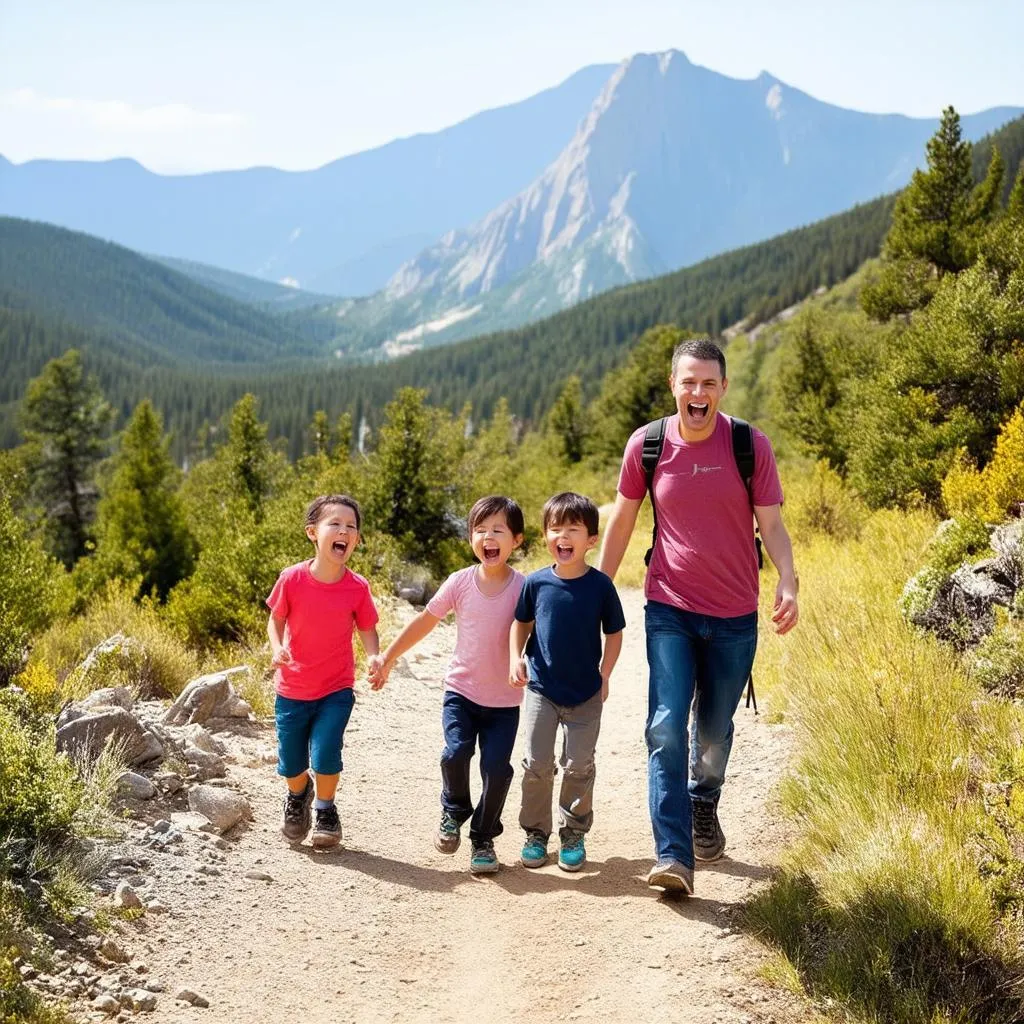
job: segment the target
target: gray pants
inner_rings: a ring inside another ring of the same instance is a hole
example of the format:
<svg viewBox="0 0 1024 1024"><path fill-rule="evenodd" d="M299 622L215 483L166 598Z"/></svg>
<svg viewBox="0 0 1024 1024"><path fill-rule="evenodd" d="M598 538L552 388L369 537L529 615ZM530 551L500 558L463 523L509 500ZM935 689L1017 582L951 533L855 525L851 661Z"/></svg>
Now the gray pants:
<svg viewBox="0 0 1024 1024"><path fill-rule="evenodd" d="M525 746L520 824L523 829L540 831L547 837L552 833L552 800L555 769L554 751L558 730L562 731L562 750L559 762L563 770L559 799L559 823L562 834L568 831L588 832L592 824L592 796L596 772L595 752L603 703L599 692L579 706L562 706L527 688L522 709L522 719L525 724Z"/></svg>

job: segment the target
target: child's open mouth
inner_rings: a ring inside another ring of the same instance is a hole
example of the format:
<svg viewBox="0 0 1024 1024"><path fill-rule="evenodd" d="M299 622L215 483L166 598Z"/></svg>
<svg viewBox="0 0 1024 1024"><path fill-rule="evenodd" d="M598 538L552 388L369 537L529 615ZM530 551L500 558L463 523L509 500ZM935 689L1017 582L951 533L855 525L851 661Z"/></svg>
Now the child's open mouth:
<svg viewBox="0 0 1024 1024"><path fill-rule="evenodd" d="M485 544L482 549L483 555L485 561L496 561L500 556L500 547L496 544Z"/></svg>
<svg viewBox="0 0 1024 1024"><path fill-rule="evenodd" d="M709 403L691 403L686 406L688 416L695 422L702 422L706 419L709 409Z"/></svg>
<svg viewBox="0 0 1024 1024"><path fill-rule="evenodd" d="M574 552L573 545L559 543L556 546L556 557L561 561L568 561L572 559Z"/></svg>
<svg viewBox="0 0 1024 1024"><path fill-rule="evenodd" d="M332 551L340 556L346 555L348 548L348 542L343 540L339 540L332 543Z"/></svg>

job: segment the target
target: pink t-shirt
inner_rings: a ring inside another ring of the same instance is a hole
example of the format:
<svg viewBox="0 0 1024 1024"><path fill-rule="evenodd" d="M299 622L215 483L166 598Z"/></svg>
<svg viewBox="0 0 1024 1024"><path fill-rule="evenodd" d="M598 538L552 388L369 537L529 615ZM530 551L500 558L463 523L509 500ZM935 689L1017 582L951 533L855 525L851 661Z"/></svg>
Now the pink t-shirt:
<svg viewBox="0 0 1024 1024"><path fill-rule="evenodd" d="M730 418L719 413L714 431L709 438L696 443L683 441L679 432L679 414L669 417L663 450L653 480L658 518L657 540L645 580L646 598L697 613L721 617L735 617L756 611L758 599L758 571L750 500L736 464L732 446ZM751 483L755 506L781 505L783 494L771 445L764 433L754 429L755 472ZM641 458L646 425L633 433L626 445L618 486L619 492L628 499L642 499L647 492Z"/></svg>
<svg viewBox="0 0 1024 1024"><path fill-rule="evenodd" d="M275 691L283 697L302 700L315 700L354 684L355 666L352 642L354 628L364 631L372 629L379 619L366 578L348 570L336 583L321 583L311 573L311 561L306 561L283 569L266 603L274 616L286 620L285 639L293 661L278 668L275 675Z"/></svg>
<svg viewBox="0 0 1024 1024"><path fill-rule="evenodd" d="M512 707L521 704L524 690L509 686L509 637L516 605L525 580L523 574L513 570L504 589L495 597L486 597L477 585L477 566L473 565L450 575L425 608L429 613L441 619L454 610L457 628L456 646L445 676L445 688L456 692L484 707Z"/></svg>

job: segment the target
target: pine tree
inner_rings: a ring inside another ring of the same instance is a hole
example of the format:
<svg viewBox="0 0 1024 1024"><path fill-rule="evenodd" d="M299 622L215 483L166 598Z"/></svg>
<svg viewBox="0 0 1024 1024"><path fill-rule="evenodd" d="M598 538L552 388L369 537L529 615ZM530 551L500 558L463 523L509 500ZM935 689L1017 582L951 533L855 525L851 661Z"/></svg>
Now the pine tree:
<svg viewBox="0 0 1024 1024"><path fill-rule="evenodd" d="M863 290L862 305L869 315L883 321L928 305L944 275L964 270L975 259L979 237L978 227L991 219L997 208L1003 172L1002 158L994 146L988 174L976 191L973 187L971 145L962 138L960 117L950 106L943 113L939 128L927 145L927 171L916 170L911 181L897 199L892 224L883 248L883 267L878 281Z"/></svg>
<svg viewBox="0 0 1024 1024"><path fill-rule="evenodd" d="M309 428L309 437L312 454L316 455L329 456L331 449L331 440L329 423L327 415L322 409L316 411Z"/></svg>
<svg viewBox="0 0 1024 1024"><path fill-rule="evenodd" d="M163 436L161 420L148 400L143 400L136 408L125 430L114 463L112 479L99 504L97 563L110 575L128 579L141 577L140 594L155 593L162 601L176 583L191 573L195 562L196 544L186 525L183 504L176 491L179 474L168 453L170 439Z"/></svg>
<svg viewBox="0 0 1024 1024"><path fill-rule="evenodd" d="M262 521L263 503L270 490L271 447L267 439L267 426L257 417L257 399L250 393L243 396L232 409L229 429L228 452L232 475L238 492L244 499L257 522Z"/></svg>
<svg viewBox="0 0 1024 1024"><path fill-rule="evenodd" d="M584 407L581 382L578 376L574 375L568 378L549 415L549 428L555 435L561 447L562 455L566 462L574 464L582 460L588 431Z"/></svg>
<svg viewBox="0 0 1024 1024"><path fill-rule="evenodd" d="M104 453L104 441L113 413L94 378L86 377L79 352L71 349L65 355L46 364L41 374L29 384L21 412L22 430L28 447L33 496L42 504L46 519L45 531L50 551L70 568L86 551L97 495L94 480L95 469Z"/></svg>
<svg viewBox="0 0 1024 1024"><path fill-rule="evenodd" d="M379 440L372 473L373 489L367 510L369 518L376 529L397 539L410 556L430 560L436 542L452 535L453 525L450 516L459 468L461 440L458 428L447 414L425 406L426 391L403 387L385 409L385 421L379 432Z"/></svg>

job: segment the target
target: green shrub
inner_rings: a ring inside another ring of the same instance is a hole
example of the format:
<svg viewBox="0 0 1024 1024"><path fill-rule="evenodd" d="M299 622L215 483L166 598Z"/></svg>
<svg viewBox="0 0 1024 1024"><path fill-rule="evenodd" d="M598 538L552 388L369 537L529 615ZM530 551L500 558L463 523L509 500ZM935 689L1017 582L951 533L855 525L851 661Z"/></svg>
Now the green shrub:
<svg viewBox="0 0 1024 1024"><path fill-rule="evenodd" d="M56 752L52 727L33 710L27 698L12 691L0 692L0 836L33 839L60 838L69 832L82 801L84 789L68 759Z"/></svg>
<svg viewBox="0 0 1024 1024"><path fill-rule="evenodd" d="M66 572L56 560L46 555L39 543L28 537L26 528L14 514L7 500L0 495L0 687L22 668L32 637L44 629L70 605L70 594Z"/></svg>
<svg viewBox="0 0 1024 1024"><path fill-rule="evenodd" d="M788 472L786 476L786 499L785 516L791 535L795 541L807 540L816 535L822 535L840 541L857 538L868 515L868 510L861 499L845 485L840 475L825 462L816 462L809 473Z"/></svg>
<svg viewBox="0 0 1024 1024"><path fill-rule="evenodd" d="M123 666L116 681L98 680L95 687L107 685L126 685L138 694L146 696L176 696L188 681L200 673L201 663L197 655L185 647L156 606L148 600L136 603L134 585L112 581L81 616L54 624L36 643L29 664L30 670L39 671L35 666L44 665L59 682L53 699L82 695L73 691L77 680L72 673L94 646L118 632L136 640L142 645L144 656L135 666Z"/></svg>
<svg viewBox="0 0 1024 1024"><path fill-rule="evenodd" d="M1007 698L1018 698L1024 695L1024 626L1016 622L1009 622L985 637L973 652L970 666L975 679L988 691Z"/></svg>

